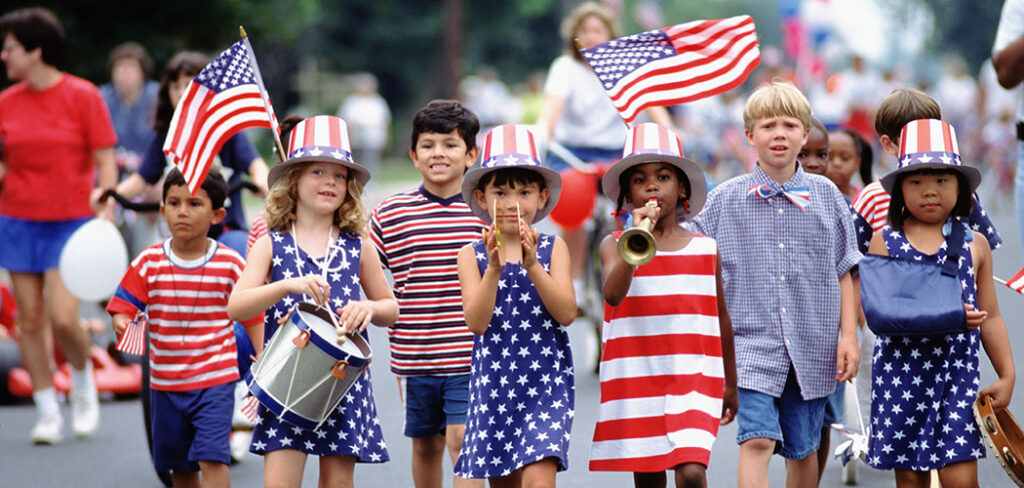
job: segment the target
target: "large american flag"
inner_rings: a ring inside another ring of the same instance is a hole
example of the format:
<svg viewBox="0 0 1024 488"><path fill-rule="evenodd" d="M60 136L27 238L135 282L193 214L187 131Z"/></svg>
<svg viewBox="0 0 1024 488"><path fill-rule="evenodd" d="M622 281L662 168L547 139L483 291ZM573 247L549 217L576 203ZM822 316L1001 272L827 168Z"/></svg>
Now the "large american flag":
<svg viewBox="0 0 1024 488"><path fill-rule="evenodd" d="M277 121L268 98L248 40L244 37L219 55L190 82L177 106L169 127L163 150L182 173L193 195L203 182L215 156L230 137L243 129L261 127L273 130L276 136L279 132Z"/></svg>
<svg viewBox="0 0 1024 488"><path fill-rule="evenodd" d="M744 15L720 20L700 20L632 35L603 43L581 52L593 69L613 103L628 124L646 107L679 104L722 93L740 85L760 62L760 56L754 23L752 17Z"/></svg>

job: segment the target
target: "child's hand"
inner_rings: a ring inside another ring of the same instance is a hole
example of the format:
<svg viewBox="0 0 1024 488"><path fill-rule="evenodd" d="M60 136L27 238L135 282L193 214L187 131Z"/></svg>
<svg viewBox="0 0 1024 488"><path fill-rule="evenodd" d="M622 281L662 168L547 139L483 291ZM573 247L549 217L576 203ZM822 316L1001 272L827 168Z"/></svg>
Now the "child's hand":
<svg viewBox="0 0 1024 488"><path fill-rule="evenodd" d="M987 319L988 313L985 311L976 311L974 306L968 303L964 303L967 317L967 326L969 330L973 330L977 328Z"/></svg>
<svg viewBox="0 0 1024 488"><path fill-rule="evenodd" d="M483 233L483 237L488 258L488 267L500 271L501 265L500 258L498 252L499 246L495 224L493 224L488 228L484 229Z"/></svg>
<svg viewBox="0 0 1024 488"><path fill-rule="evenodd" d="M330 298L330 284L320 275L311 274L285 280L287 288L291 294L304 294L308 296L318 305L325 306Z"/></svg>
<svg viewBox="0 0 1024 488"><path fill-rule="evenodd" d="M738 397L737 388L726 386L723 392L723 399L722 412L720 421L720 425L725 425L731 422L735 417L738 407Z"/></svg>
<svg viewBox="0 0 1024 488"><path fill-rule="evenodd" d="M849 337L845 336L841 337L837 347L837 359L836 366L837 368L836 381L846 381L855 376L856 376L859 364L859 349L855 337Z"/></svg>
<svg viewBox="0 0 1024 488"><path fill-rule="evenodd" d="M343 307L336 309L338 316L338 323L342 330L339 334L343 334L352 333L357 331L362 332L371 321L373 314L373 310L370 303L366 301L351 300Z"/></svg>
<svg viewBox="0 0 1024 488"><path fill-rule="evenodd" d="M657 223L660 212L660 206L649 207L646 205L632 209L633 225L637 226L642 219L646 217L650 219L652 226Z"/></svg>
<svg viewBox="0 0 1024 488"><path fill-rule="evenodd" d="M991 403L994 411L1000 411L1006 408L1010 402L1014 385L1012 380L1008 378L1000 378L987 387L981 390L978 396L991 395Z"/></svg>
<svg viewBox="0 0 1024 488"><path fill-rule="evenodd" d="M112 323L114 332L117 339L119 340L123 334L127 326L131 322L131 318L125 315L117 314L112 319Z"/></svg>
<svg viewBox="0 0 1024 488"><path fill-rule="evenodd" d="M522 265L526 270L538 263L536 252L537 250L537 232L531 229L529 225L525 221L519 220L519 233L522 249Z"/></svg>

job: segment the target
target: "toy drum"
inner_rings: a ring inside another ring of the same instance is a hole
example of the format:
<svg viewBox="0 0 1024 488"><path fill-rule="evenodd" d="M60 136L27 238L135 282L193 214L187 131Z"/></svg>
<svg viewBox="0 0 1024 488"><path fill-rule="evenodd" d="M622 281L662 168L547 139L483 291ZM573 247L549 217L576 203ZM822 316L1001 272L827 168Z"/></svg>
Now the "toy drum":
<svg viewBox="0 0 1024 488"><path fill-rule="evenodd" d="M979 397L973 404L973 410L975 419L979 426L983 437L990 450L994 453L997 460L1017 486L1024 487L1024 433L1010 412L1006 409L996 412L992 406L991 399L987 394Z"/></svg>
<svg viewBox="0 0 1024 488"><path fill-rule="evenodd" d="M253 365L246 381L252 394L269 410L287 422L306 429L315 429L325 421L372 360L372 350L360 334L349 334L343 344L337 345L337 333L329 312L313 304L299 303L289 314L286 322L281 325L267 344L262 354Z"/></svg>

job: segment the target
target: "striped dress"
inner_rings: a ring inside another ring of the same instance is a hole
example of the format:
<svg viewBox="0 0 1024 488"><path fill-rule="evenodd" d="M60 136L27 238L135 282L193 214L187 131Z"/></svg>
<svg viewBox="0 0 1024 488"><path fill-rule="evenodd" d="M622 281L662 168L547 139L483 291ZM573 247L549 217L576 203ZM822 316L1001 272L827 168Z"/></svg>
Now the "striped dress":
<svg viewBox="0 0 1024 488"><path fill-rule="evenodd" d="M717 245L712 238L696 234L683 249L670 252L658 251L651 263L638 267L625 300L617 308L606 305L603 335L604 344L600 367L601 403L591 451L590 470L607 471L658 472L692 461L707 466L720 421L724 383L724 371L721 348L716 281Z"/></svg>

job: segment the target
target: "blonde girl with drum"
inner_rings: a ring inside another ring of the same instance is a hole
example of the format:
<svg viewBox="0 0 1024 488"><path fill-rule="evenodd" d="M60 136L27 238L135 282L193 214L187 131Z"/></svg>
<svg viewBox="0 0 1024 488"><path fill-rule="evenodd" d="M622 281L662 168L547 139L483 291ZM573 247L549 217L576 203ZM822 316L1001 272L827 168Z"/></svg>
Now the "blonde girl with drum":
<svg viewBox="0 0 1024 488"><path fill-rule="evenodd" d="M369 323L384 327L392 326L398 315L398 307L371 241L363 235L367 219L360 197L371 174L352 159L345 122L334 116L315 116L297 124L291 135L287 160L272 169L269 175L270 191L265 212L269 233L256 241L248 256L247 266L229 301L228 312L233 320L243 320L267 311L263 337L251 337L253 344L265 344L294 305L307 301L333 310L343 331L360 334L368 341L365 329ZM390 460L378 419L368 371L355 382L348 393L319 429L304 429L278 417L261 405L254 429L251 451L265 456L264 486L300 487L307 454L320 456L319 486L353 486L354 463L382 463ZM367 298L360 301L360 288Z"/></svg>

